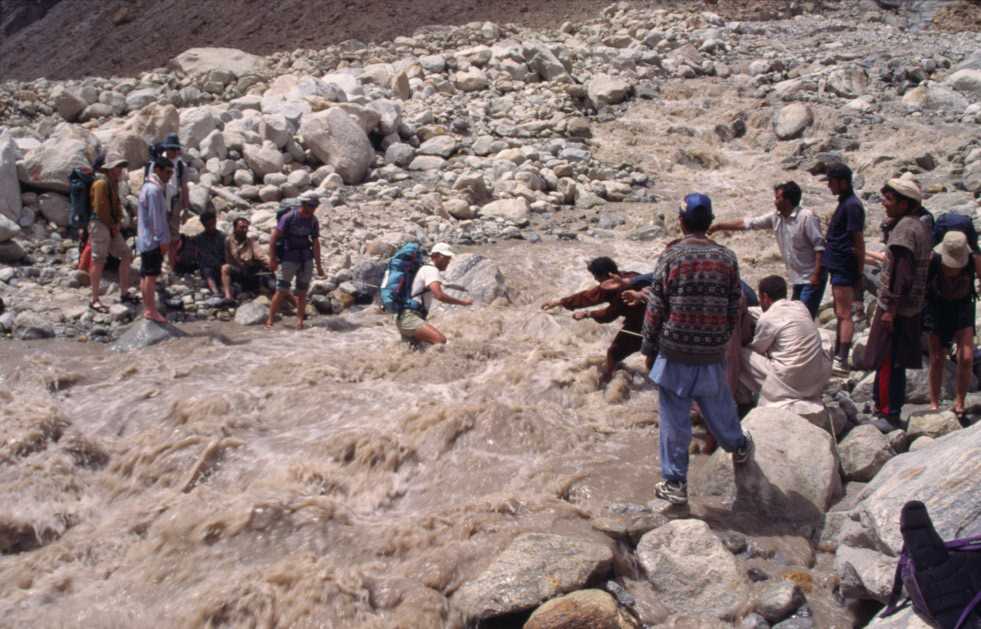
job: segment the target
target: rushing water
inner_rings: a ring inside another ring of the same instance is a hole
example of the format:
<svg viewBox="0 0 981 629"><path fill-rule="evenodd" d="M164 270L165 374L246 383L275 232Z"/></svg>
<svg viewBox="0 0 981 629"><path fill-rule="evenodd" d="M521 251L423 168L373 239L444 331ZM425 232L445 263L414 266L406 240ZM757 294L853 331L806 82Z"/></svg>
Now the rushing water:
<svg viewBox="0 0 981 629"><path fill-rule="evenodd" d="M513 302L440 309L433 322L451 339L447 346L414 353L399 342L392 322L371 309L346 316L357 327L345 333L313 328L299 333L284 325L271 332L222 323L188 326L194 335L137 352L116 355L103 346L68 342L4 343L0 382L6 442L0 447L0 540L8 554L0 556L0 626L171 627L458 627L450 596L463 582L476 576L517 533L542 529L612 543L590 520L609 515L612 503L648 503L657 474L655 393L644 380L638 355L605 391L598 386L596 368L615 329L539 311L539 303L589 284L584 264L592 255L613 254L625 268L649 271L657 245L618 242L607 244L506 244L481 251L501 264ZM796 538L770 537L772 570L811 562L810 550ZM815 573L817 612L830 600L830 587Z"/></svg>

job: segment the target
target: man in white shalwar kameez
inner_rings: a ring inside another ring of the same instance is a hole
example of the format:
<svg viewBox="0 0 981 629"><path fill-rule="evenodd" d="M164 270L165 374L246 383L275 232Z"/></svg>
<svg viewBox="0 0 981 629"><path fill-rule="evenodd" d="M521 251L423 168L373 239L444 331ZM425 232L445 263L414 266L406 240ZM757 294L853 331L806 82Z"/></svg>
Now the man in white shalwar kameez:
<svg viewBox="0 0 981 629"><path fill-rule="evenodd" d="M800 302L787 300L787 285L783 278L771 275L759 283L759 298L763 312L756 323L753 339L742 351L742 368L739 381L751 391L759 394L759 406L781 407L797 414L810 414L822 411L821 395L830 378L832 364L830 355L823 349L819 331L806 306Z"/></svg>

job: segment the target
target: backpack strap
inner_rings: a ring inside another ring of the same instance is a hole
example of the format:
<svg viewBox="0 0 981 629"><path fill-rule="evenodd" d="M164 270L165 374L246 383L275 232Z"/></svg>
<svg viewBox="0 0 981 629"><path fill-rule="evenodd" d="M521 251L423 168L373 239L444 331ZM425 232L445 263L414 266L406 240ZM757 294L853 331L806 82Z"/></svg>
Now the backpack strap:
<svg viewBox="0 0 981 629"><path fill-rule="evenodd" d="M974 609L981 601L981 590L974 597L971 602L970 601L961 614L954 628L955 629L960 629L968 619L968 617Z"/></svg>
<svg viewBox="0 0 981 629"><path fill-rule="evenodd" d="M900 554L895 573L894 578L893 586L888 599L886 607L879 616L879 618L886 618L895 614L908 606L909 601L907 600L900 604L903 590L902 570L904 561L908 555L904 544Z"/></svg>

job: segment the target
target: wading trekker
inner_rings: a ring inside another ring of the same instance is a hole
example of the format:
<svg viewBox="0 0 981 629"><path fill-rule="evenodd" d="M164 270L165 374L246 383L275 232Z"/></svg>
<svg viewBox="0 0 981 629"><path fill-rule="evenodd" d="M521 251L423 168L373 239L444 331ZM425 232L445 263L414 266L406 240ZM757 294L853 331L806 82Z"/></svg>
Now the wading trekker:
<svg viewBox="0 0 981 629"><path fill-rule="evenodd" d="M732 251L708 239L706 235L714 217L710 198L698 193L687 195L678 213L684 238L669 246L659 257L651 286L644 291L647 304L643 329L642 351L652 366L649 378L658 385L660 418L660 447L662 479L654 488L657 497L678 505L687 503L687 477L692 430L689 412L693 401L697 402L706 425L720 446L733 454L734 463L741 464L749 460L753 447L752 436L742 431L736 404L726 378L724 363L728 342L737 324L742 295L737 258Z"/></svg>
<svg viewBox="0 0 981 629"><path fill-rule="evenodd" d="M155 161L139 195L138 216L138 233L136 243L136 248L141 258L141 288L144 304L144 317L159 322L167 322L157 309L155 296L157 279L161 272L164 254L170 243L170 233L167 222L167 212L165 190L166 185L173 173L171 162L165 158L160 158ZM167 253L173 264L172 253Z"/></svg>
<svg viewBox="0 0 981 629"><path fill-rule="evenodd" d="M643 324L645 306L641 303L627 304L621 296L631 281L639 274L632 272L620 272L616 263L610 257L598 257L588 263L586 267L598 284L593 287L558 300L549 301L542 305L543 310L550 310L561 306L569 311L606 304L606 307L588 311L579 310L572 315L575 320L590 318L600 323L611 323L622 317L624 319L621 331L617 333L607 351L606 360L602 374L602 381L609 381L618 365L628 357L641 350L641 338L640 334Z"/></svg>
<svg viewBox="0 0 981 629"><path fill-rule="evenodd" d="M303 329L305 317L306 293L311 283L314 265L319 277L324 276L321 259L321 247L319 239L319 223L314 215L320 203L320 197L315 192L309 191L301 194L299 207L287 210L280 218L270 240L269 250L270 268L276 275L276 292L273 297L265 327L272 328L276 316L292 285L296 302L297 329Z"/></svg>
<svg viewBox="0 0 981 629"><path fill-rule="evenodd" d="M877 299L877 309L872 322L865 354L865 366L877 369L872 390L877 415L891 425L881 427L888 430L899 425L902 407L905 402L906 368L920 369L922 357L920 339L929 268L932 255L932 233L918 217L920 189L908 180L896 178L888 181L881 191L883 205L891 222Z"/></svg>
<svg viewBox="0 0 981 629"><path fill-rule="evenodd" d="M825 249L825 241L817 216L807 209L801 208L802 191L796 182L790 181L776 185L773 190L775 211L758 217L748 217L742 220L715 223L709 230L710 235L721 231L772 230L785 265L789 282L793 286L792 299L804 302L813 319L817 315L824 292L824 286L815 281L815 272L819 257Z"/></svg>
<svg viewBox="0 0 981 629"><path fill-rule="evenodd" d="M837 163L828 168L826 177L829 190L838 197L838 204L830 220L826 234L824 252L818 261L813 280L814 284L823 288L829 277L834 301L834 310L837 321L833 363L833 373L840 376L848 374L849 368L849 357L854 331L852 306L862 287L865 256L865 244L863 232L865 224L865 209L855 194L852 183L852 171L845 164Z"/></svg>
<svg viewBox="0 0 981 629"><path fill-rule="evenodd" d="M138 299L129 295L130 280L129 276L132 257L130 248L121 234L123 216L123 208L119 193L119 184L128 164L126 160L110 157L104 167L104 175L96 177L90 189L91 221L88 226L91 249L90 281L92 292L89 308L97 312L107 313L108 309L100 300L102 276L107 259L111 255L119 260L118 274L121 303L139 303Z"/></svg>

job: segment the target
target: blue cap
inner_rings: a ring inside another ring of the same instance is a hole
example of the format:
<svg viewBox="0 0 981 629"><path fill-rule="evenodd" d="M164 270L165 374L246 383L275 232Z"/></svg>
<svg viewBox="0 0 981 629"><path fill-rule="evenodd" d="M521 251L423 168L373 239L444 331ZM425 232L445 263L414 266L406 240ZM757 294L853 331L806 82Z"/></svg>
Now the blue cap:
<svg viewBox="0 0 981 629"><path fill-rule="evenodd" d="M690 193L684 199L684 205L679 208L679 213L684 220L689 220L702 218L713 219L712 204L711 199L706 195L699 193Z"/></svg>

